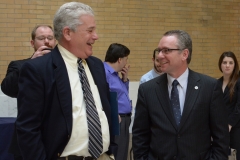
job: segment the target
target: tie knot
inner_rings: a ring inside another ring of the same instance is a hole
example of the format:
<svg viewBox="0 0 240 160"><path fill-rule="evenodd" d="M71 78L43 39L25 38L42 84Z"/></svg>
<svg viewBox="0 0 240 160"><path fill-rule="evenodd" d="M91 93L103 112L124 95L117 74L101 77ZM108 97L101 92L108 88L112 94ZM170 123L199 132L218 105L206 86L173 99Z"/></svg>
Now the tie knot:
<svg viewBox="0 0 240 160"><path fill-rule="evenodd" d="M176 86L180 83L175 79L172 84L172 86Z"/></svg>

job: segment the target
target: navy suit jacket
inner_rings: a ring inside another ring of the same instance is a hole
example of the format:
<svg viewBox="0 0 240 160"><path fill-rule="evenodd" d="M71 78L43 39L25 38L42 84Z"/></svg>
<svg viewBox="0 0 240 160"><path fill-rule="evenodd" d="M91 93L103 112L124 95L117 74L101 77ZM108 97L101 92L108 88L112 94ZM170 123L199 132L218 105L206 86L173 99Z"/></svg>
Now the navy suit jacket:
<svg viewBox="0 0 240 160"><path fill-rule="evenodd" d="M56 46L52 52L43 56L27 62L23 65L20 74L19 83L18 106L18 116L16 121L16 125L19 144L22 156L26 160L45 160L43 159L53 160L57 159L62 153L70 138L72 130L72 98L69 79L66 67L62 57L57 47ZM109 102L109 87L107 83L104 69L102 61L99 59L92 56L86 59L86 60L94 80L99 92L104 112L105 112L110 127L111 129L111 123L110 114L111 110ZM113 140L113 136L110 136L110 144L108 154L112 153L116 155L117 148ZM88 128L80 128L79 129L85 130Z"/></svg>
<svg viewBox="0 0 240 160"><path fill-rule="evenodd" d="M133 128L133 144L134 160L171 160L175 159L182 160L227 160L228 158L229 136L226 111L223 100L223 95L221 89L217 85L217 80L215 79L189 70L189 74L184 107L180 123L178 127L175 121L169 98L167 74L165 74L140 85L139 89L134 123Z"/></svg>

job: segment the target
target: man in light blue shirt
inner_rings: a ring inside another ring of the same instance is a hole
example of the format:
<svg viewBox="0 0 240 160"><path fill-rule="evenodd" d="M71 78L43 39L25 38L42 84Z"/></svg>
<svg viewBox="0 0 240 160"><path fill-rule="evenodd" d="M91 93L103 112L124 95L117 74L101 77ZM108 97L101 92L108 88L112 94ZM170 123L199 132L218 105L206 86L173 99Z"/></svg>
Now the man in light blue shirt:
<svg viewBox="0 0 240 160"><path fill-rule="evenodd" d="M121 44L114 43L109 46L109 47L106 53L104 65L105 70L106 74L106 78L111 92L117 92L118 107L118 111L120 118L120 135L115 137L115 141L118 145L118 149L116 160L126 160L127 158L128 153L129 135L129 127L131 120L131 111L132 109L130 100L129 95L129 88L128 71L130 66L128 65L127 64L128 55L130 54L130 50L125 46ZM118 74L118 73L121 73L121 79Z"/></svg>
<svg viewBox="0 0 240 160"><path fill-rule="evenodd" d="M158 76L163 74L163 72L161 70L161 66L160 64L157 55L158 57L158 52L156 48L153 52L153 56L152 59L154 66L154 68L142 76L140 80L140 84L141 84L150 80L156 77L158 77Z"/></svg>

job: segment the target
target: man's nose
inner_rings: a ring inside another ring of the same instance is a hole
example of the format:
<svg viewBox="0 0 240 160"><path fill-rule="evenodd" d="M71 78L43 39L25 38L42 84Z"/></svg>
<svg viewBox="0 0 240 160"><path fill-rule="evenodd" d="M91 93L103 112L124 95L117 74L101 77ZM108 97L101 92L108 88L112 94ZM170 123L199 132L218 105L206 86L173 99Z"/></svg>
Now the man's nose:
<svg viewBox="0 0 240 160"><path fill-rule="evenodd" d="M99 38L96 32L94 32L93 35L93 39L96 40Z"/></svg>

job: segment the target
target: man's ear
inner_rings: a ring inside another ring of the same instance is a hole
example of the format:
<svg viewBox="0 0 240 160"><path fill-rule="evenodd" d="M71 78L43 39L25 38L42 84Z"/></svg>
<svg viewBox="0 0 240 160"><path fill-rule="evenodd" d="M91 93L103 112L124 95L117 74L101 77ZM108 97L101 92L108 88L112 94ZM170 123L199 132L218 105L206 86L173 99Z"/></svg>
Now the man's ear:
<svg viewBox="0 0 240 160"><path fill-rule="evenodd" d="M34 48L34 40L31 40L30 42L32 47Z"/></svg>
<svg viewBox="0 0 240 160"><path fill-rule="evenodd" d="M189 50L188 49L184 49L183 52L182 56L183 54L182 59L182 60L186 60L187 59L189 54Z"/></svg>
<svg viewBox="0 0 240 160"><path fill-rule="evenodd" d="M118 62L119 64L122 60L122 58L118 58Z"/></svg>
<svg viewBox="0 0 240 160"><path fill-rule="evenodd" d="M64 27L62 31L63 35L64 38L68 41L72 40L71 39L71 32L72 32L69 27Z"/></svg>

